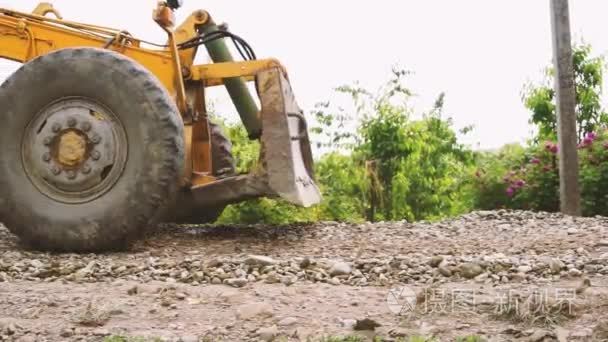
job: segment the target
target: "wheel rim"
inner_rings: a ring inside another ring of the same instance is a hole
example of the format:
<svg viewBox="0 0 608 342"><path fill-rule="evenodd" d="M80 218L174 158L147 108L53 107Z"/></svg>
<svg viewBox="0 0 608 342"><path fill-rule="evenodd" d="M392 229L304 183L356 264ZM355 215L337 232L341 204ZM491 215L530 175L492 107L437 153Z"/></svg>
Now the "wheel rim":
<svg viewBox="0 0 608 342"><path fill-rule="evenodd" d="M21 146L23 166L28 177L39 191L54 200L66 203L81 203L88 202L104 194L114 186L120 177L126 164L128 149L125 129L117 116L107 108L90 99L81 97L62 98L52 103L36 114L34 118L27 127Z"/></svg>

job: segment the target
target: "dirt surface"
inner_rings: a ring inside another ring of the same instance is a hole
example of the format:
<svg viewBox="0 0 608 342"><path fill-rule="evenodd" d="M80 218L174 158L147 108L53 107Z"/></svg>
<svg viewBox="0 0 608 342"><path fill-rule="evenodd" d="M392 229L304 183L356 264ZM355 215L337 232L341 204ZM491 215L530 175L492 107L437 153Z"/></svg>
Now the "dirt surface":
<svg viewBox="0 0 608 342"><path fill-rule="evenodd" d="M128 252L98 255L48 254L26 250L7 230L0 228L0 341L103 341L120 335L138 340L197 341L277 340L281 341L318 340L324 337L358 334L364 337L380 336L387 341L415 336L434 337L436 341L453 341L466 335L478 335L490 341L608 341L608 218L575 219L554 214L497 211L472 213L452 220L435 223L412 223L402 222L367 224L318 223L309 225L228 227L222 226L163 227Z"/></svg>

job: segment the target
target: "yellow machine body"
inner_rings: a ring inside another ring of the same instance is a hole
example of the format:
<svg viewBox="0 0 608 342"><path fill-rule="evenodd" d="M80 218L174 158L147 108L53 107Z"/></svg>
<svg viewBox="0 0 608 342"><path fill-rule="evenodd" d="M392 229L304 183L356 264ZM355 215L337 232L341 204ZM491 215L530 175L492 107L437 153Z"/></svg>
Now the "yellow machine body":
<svg viewBox="0 0 608 342"><path fill-rule="evenodd" d="M151 48L149 43L131 36L128 32L95 25L85 24L64 20L58 11L47 3L41 3L31 14L0 8L0 57L25 63L35 58L60 49L76 47L93 47L109 49L129 57L142 65L155 75L174 99L183 121L186 156L182 185L204 195L213 190L225 204L257 196L280 196L296 204L308 206L320 201L320 195L312 177L312 159L305 122L291 92L286 72L279 62L273 59L194 65L197 48L177 49L178 45L200 35L199 28L211 20L210 15L204 10L195 11L179 26L173 27L173 12L162 1L154 12L154 19L168 34L168 43L158 48ZM222 85L226 79L237 77L257 83L262 108L258 115L264 126L261 138L265 169L246 176L238 176L227 179L217 179L211 174L212 164L209 130L205 105L205 88ZM197 196L197 192L193 191L194 197L201 197L200 205L214 205L213 201L209 202L208 196Z"/></svg>

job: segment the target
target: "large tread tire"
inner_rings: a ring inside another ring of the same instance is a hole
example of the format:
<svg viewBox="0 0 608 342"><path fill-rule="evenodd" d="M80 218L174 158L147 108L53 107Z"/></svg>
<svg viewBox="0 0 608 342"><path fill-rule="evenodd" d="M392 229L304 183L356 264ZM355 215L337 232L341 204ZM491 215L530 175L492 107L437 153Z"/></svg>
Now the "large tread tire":
<svg viewBox="0 0 608 342"><path fill-rule="evenodd" d="M174 102L158 79L149 71L132 59L112 51L94 48L70 48L53 52L35 59L24 65L0 86L0 105L3 123L0 127L0 220L25 243L37 249L67 252L91 252L125 249L150 226L160 219L177 195L184 159L183 125ZM47 197L34 186L24 171L21 145L27 125L42 108L59 99L74 96L90 98L110 108L124 127L128 144L128 155L122 173L114 185L99 197L89 202L76 204L66 204Z"/></svg>
<svg viewBox="0 0 608 342"><path fill-rule="evenodd" d="M209 131L211 142L211 147L213 175L219 178L230 176L236 173L235 161L232 152L232 143L224 134L220 126L209 120ZM202 224L215 222L221 215L226 206L222 204L212 207L200 208L193 204L189 190L185 190L178 198L174 212L173 223L184 224Z"/></svg>

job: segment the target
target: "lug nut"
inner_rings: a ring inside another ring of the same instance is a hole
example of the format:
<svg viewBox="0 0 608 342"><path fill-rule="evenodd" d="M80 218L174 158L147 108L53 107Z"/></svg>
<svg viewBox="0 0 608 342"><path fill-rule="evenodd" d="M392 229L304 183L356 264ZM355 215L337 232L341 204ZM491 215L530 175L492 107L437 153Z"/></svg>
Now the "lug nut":
<svg viewBox="0 0 608 342"><path fill-rule="evenodd" d="M86 132L90 131L91 127L91 123L89 122L84 122L81 126L83 131Z"/></svg>
<svg viewBox="0 0 608 342"><path fill-rule="evenodd" d="M84 165L81 170L84 175L85 173L85 175L90 173L91 171L91 167L88 165Z"/></svg>
<svg viewBox="0 0 608 342"><path fill-rule="evenodd" d="M91 141L95 144L96 144L100 143L101 139L101 136L100 136L96 134L91 137Z"/></svg>
<svg viewBox="0 0 608 342"><path fill-rule="evenodd" d="M71 170L70 169L67 173L67 178L70 179L74 179L76 178L76 174L75 171Z"/></svg>
<svg viewBox="0 0 608 342"><path fill-rule="evenodd" d="M67 122L69 127L75 127L77 122L75 118L71 117L70 117Z"/></svg>
<svg viewBox="0 0 608 342"><path fill-rule="evenodd" d="M53 139L51 138L53 137L45 137L43 140L44 145L48 146L49 145L51 144Z"/></svg>
<svg viewBox="0 0 608 342"><path fill-rule="evenodd" d="M61 173L61 169L57 166L53 166L51 170L54 175L59 175Z"/></svg>
<svg viewBox="0 0 608 342"><path fill-rule="evenodd" d="M91 154L91 158L94 160L99 160L101 156L100 152L95 150Z"/></svg>
<svg viewBox="0 0 608 342"><path fill-rule="evenodd" d="M43 161L48 162L50 162L51 158L51 157L50 153L46 152L47 153L44 153L42 157Z"/></svg>
<svg viewBox="0 0 608 342"><path fill-rule="evenodd" d="M58 133L61 129L61 125L58 123L54 123L52 126L52 131L56 133Z"/></svg>

